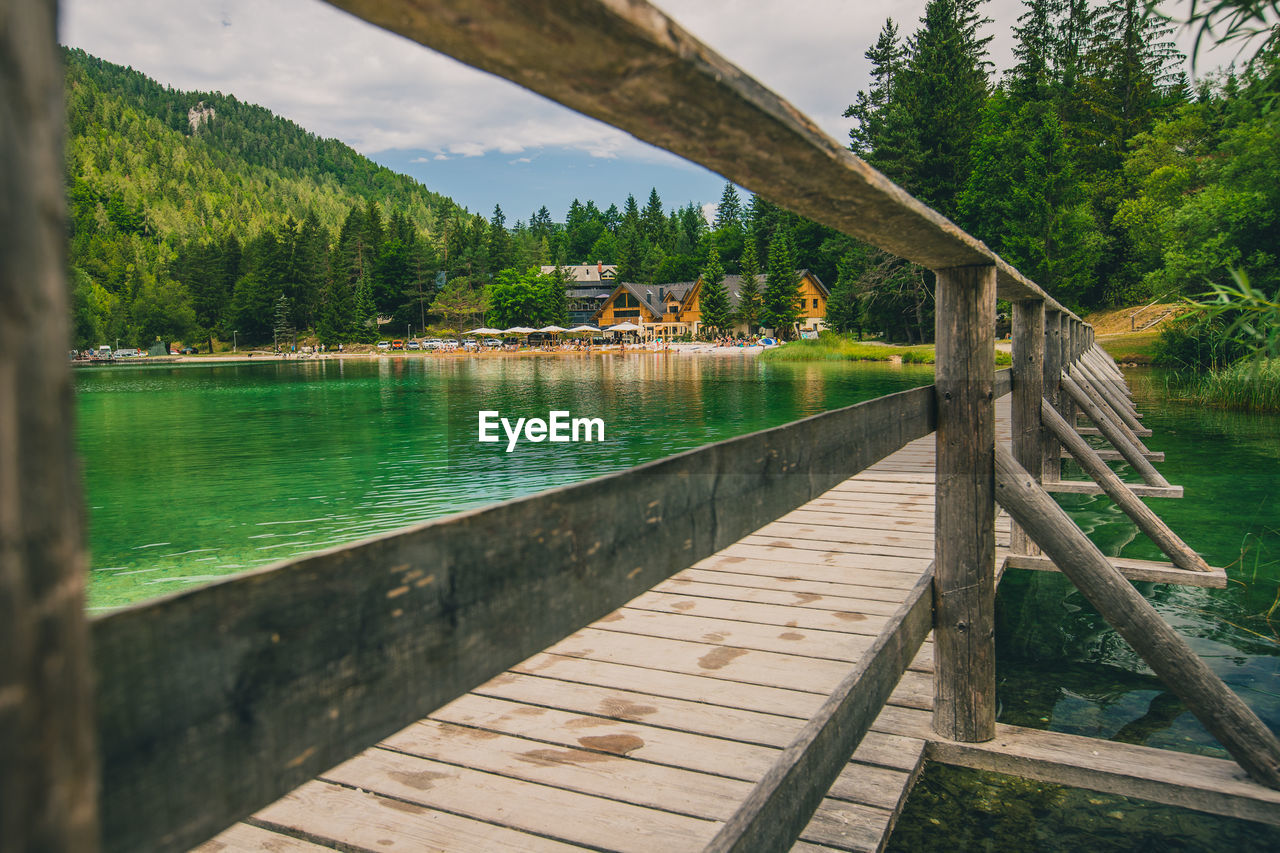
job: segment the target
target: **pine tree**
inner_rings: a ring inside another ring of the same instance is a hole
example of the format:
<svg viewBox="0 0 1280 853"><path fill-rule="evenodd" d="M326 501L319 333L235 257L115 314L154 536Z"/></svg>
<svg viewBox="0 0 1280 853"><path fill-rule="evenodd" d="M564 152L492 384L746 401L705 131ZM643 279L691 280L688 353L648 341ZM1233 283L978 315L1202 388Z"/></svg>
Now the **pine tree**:
<svg viewBox="0 0 1280 853"><path fill-rule="evenodd" d="M742 206L734 185L730 182L726 182L716 213L714 224L716 230L731 228L742 228Z"/></svg>
<svg viewBox="0 0 1280 853"><path fill-rule="evenodd" d="M739 299L736 320L746 325L748 333L755 333L761 323L762 299L759 283L759 267L754 234L748 234L744 242L744 248L741 262Z"/></svg>
<svg viewBox="0 0 1280 853"><path fill-rule="evenodd" d="M894 86L903 67L905 52L900 40L897 25L889 17L883 25L876 43L863 54L871 63L871 84L868 90L858 92L854 103L845 110L844 117L855 119L856 124L849 132L851 150L865 158L872 154L884 141L888 107L891 103Z"/></svg>
<svg viewBox="0 0 1280 853"><path fill-rule="evenodd" d="M372 284L368 276L361 275L356 284L352 318L349 326L355 339L365 343L371 343L378 339L379 329L377 319L377 311L373 299Z"/></svg>
<svg viewBox="0 0 1280 853"><path fill-rule="evenodd" d="M1029 101L1046 100L1050 95L1055 78L1054 64L1059 53L1055 15L1064 0L1025 0L1026 10L1018 19L1019 26L1013 28L1016 41L1013 51L1016 62L1006 77L1007 87L1011 101L1016 105Z"/></svg>
<svg viewBox="0 0 1280 853"><path fill-rule="evenodd" d="M863 323L858 282L858 276L852 257L846 255L841 261L837 278L830 291L827 306L826 322L828 326L838 332L846 333L856 331L861 340Z"/></svg>
<svg viewBox="0 0 1280 853"><path fill-rule="evenodd" d="M724 272L720 262L718 253L713 247L709 253L706 265L702 273L699 295L699 307L702 327L723 332L732 327L732 307L724 283Z"/></svg>
<svg viewBox="0 0 1280 853"><path fill-rule="evenodd" d="M648 200L640 216L642 231L645 240L652 244L660 244L666 234L666 219L661 200L656 188L652 188Z"/></svg>
<svg viewBox="0 0 1280 853"><path fill-rule="evenodd" d="M986 22L976 11L982 0L928 0L921 26L908 45L908 59L894 94L894 105L909 113L911 125L910 138L919 152L903 152L918 158L913 175L905 175L907 188L945 215L954 215L956 198L968 178L970 145L981 121L981 110L988 93L986 47L990 37L980 37L977 29Z"/></svg>
<svg viewBox="0 0 1280 853"><path fill-rule="evenodd" d="M799 280L795 267L789 233L781 231L774 235L769 247L769 268L763 300L761 321L763 325L772 329L776 335L788 340L792 335L799 316L798 298Z"/></svg>

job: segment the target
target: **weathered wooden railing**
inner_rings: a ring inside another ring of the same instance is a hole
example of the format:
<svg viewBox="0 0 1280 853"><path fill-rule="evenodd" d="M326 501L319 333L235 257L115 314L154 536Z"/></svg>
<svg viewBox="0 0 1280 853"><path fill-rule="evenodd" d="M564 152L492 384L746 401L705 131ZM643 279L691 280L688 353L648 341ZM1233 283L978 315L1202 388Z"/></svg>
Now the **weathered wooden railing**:
<svg viewBox="0 0 1280 853"><path fill-rule="evenodd" d="M897 619L904 630L885 640L837 692L713 842L713 849L786 850L931 623L937 640L935 731L956 742L989 739L994 729L994 506L998 497L1019 523L1013 547L1026 566L1061 567L1113 620L1149 619L1114 564L1089 550L1083 534L1052 512L1034 476L1061 490L1118 486L1058 483L1062 441L1093 463L1054 418L1041 419L1041 396L1071 425L1079 403L1126 459L1146 458L1136 417L1119 387L1076 387L1116 379L1085 324L974 239L824 135L806 118L641 0L342 0L335 5L691 159L786 207L934 270L937 278L937 384L700 449L624 472L250 573L94 620L90 659L82 597L85 563L68 366L61 157L61 91L52 0L19 0L6 6L0 36L0 176L0 638L0 849L78 850L178 850L205 838L316 774L612 609L672 573L768 522L915 438L937 428L937 542L932 591L921 585ZM1255 777L1276 785L1276 739L1166 634L1137 647ZM992 370L995 295L1015 302L1013 379ZM993 399L1012 386L1016 454L995 460ZM1175 561L1195 562L1165 536Z"/></svg>

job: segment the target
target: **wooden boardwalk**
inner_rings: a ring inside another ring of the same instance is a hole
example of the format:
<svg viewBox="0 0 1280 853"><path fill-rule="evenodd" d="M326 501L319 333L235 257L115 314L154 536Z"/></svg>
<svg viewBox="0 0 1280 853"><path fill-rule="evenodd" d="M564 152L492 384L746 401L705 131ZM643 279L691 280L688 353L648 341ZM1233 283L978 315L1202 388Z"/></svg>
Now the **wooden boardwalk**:
<svg viewBox="0 0 1280 853"><path fill-rule="evenodd" d="M934 559L933 434L929 434L783 517L653 588L616 611L314 780L199 848L203 851L340 849L484 851L700 851L881 633L895 629L904 603ZM922 765L927 740L893 733L894 728L926 726L933 700L932 646L927 640L892 694L885 720L867 735L793 849L861 851L882 848ZM996 524L1000 560L1009 537L1009 520L1002 515ZM1007 399L1000 404L998 424L1007 427Z"/></svg>

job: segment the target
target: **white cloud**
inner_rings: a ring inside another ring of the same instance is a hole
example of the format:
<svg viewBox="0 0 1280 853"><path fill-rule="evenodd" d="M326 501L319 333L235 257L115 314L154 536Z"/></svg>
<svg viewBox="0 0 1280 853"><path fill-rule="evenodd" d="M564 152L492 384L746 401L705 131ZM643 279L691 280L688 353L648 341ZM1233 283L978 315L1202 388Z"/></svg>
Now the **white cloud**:
<svg viewBox="0 0 1280 853"><path fill-rule="evenodd" d="M581 116L510 84L371 26L317 0L209 0L174 3L169 0L63 0L61 19L61 40L114 62L131 65L167 84L186 89L217 90L272 109L320 135L338 137L367 155L394 149L439 151L465 156L567 147L600 158L670 163L671 158L602 123ZM867 80L868 64L864 55L887 15L896 18L904 35L914 31L926 0L664 0L660 6L696 36L808 114L831 136L843 142L850 123L840 115ZM1020 0L991 0L983 11L1000 23L992 29L991 57L998 69L1010 65L1011 29L1022 9Z"/></svg>

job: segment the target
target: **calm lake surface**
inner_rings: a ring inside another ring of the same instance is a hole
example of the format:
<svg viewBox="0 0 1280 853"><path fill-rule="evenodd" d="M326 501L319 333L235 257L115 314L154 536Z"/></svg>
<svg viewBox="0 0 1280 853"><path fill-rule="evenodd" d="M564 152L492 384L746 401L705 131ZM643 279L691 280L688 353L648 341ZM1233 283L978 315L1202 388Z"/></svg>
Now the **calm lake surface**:
<svg viewBox="0 0 1280 853"><path fill-rule="evenodd" d="M79 443L84 462L93 569L89 589L90 607L120 605L265 564L467 509L619 470L673 453L933 381L931 367L763 363L752 357L639 354L566 357L398 358L83 369L77 371ZM552 409L605 419L605 442L592 444L522 444L509 454L503 444L477 444L477 412L499 410L504 417L546 417Z"/></svg>
<svg viewBox="0 0 1280 853"><path fill-rule="evenodd" d="M466 509L620 469L706 443L932 381L932 368L862 364L764 364L753 358L630 354L571 358L385 358L374 361L279 362L88 369L75 372L92 555L89 606L98 609L144 599L253 567ZM1186 488L1186 499L1149 501L1169 524L1213 565L1226 566L1232 581L1226 591L1143 584L1143 593L1274 730L1280 726L1280 417L1210 412L1167 399L1159 373L1130 374L1153 450L1166 450L1165 477ZM999 714L1003 722L1214 755L1224 753L1061 575L1010 571L1002 583L998 604ZM892 842L895 850L1024 849L1280 849L1276 830L1074 790L938 767L926 773ZM508 417L545 417L552 408L606 420L605 443L523 445L514 452L476 443L476 412L496 409ZM1161 560L1160 555L1104 497L1059 496L1106 554Z"/></svg>

